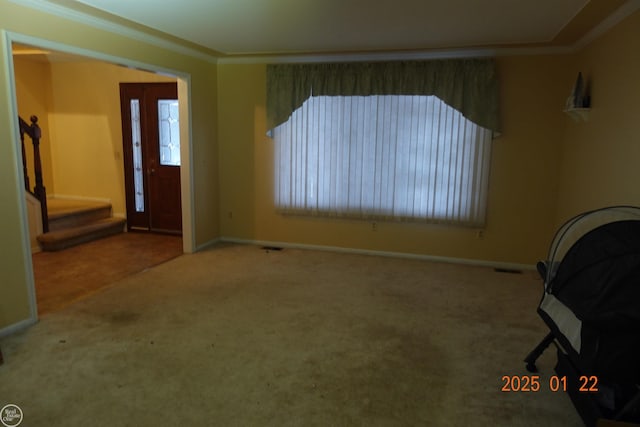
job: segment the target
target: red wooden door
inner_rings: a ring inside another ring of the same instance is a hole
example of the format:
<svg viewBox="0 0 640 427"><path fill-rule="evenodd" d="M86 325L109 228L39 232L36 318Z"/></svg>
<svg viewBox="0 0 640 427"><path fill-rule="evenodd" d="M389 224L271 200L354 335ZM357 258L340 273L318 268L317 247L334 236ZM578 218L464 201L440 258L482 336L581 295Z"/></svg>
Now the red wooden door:
<svg viewBox="0 0 640 427"><path fill-rule="evenodd" d="M125 188L127 207L127 223L130 230L147 230L161 232L182 233L180 170L180 147L177 87L177 83L120 83L120 89L122 118L125 177Z"/></svg>

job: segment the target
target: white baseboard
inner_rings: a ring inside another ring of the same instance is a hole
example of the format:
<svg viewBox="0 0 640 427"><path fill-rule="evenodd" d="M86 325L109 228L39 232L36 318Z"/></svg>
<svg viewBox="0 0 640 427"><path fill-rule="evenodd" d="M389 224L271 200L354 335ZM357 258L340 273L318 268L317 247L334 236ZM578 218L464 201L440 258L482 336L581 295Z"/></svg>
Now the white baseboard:
<svg viewBox="0 0 640 427"><path fill-rule="evenodd" d="M240 239L228 237L222 237L207 245L207 247L218 242L225 242L252 245L261 246L266 246L299 249L325 251L366 255L411 259L459 264L503 269L510 270L523 270L527 271L536 269L534 265L493 261L450 257L434 256L430 255L399 252L382 251L340 247L294 243L254 240Z"/></svg>
<svg viewBox="0 0 640 427"><path fill-rule="evenodd" d="M216 238L197 246L195 249L195 253L200 251L205 250L223 241L224 240L220 238Z"/></svg>
<svg viewBox="0 0 640 427"><path fill-rule="evenodd" d="M0 338L19 332L37 323L37 318L29 318L8 326L0 330Z"/></svg>

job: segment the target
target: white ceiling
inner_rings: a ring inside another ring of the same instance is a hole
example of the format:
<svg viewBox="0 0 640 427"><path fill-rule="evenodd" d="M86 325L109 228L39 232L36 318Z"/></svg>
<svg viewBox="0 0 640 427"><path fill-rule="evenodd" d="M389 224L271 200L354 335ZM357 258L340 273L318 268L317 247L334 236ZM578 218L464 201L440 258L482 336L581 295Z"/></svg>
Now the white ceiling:
<svg viewBox="0 0 640 427"><path fill-rule="evenodd" d="M86 5L93 7L229 55L410 50L543 43L550 42L581 10L590 0L323 0L182 0L174 2L160 2L156 0L78 0Z"/></svg>

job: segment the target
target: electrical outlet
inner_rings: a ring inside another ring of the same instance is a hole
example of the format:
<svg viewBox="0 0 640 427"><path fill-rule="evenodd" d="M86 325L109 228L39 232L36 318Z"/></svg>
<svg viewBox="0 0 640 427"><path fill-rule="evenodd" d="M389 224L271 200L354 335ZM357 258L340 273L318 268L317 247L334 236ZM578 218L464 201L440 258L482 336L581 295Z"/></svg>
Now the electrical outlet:
<svg viewBox="0 0 640 427"><path fill-rule="evenodd" d="M377 231L378 227L377 228L377 224L378 223L374 222L372 224L372 231L375 231L373 232Z"/></svg>
<svg viewBox="0 0 640 427"><path fill-rule="evenodd" d="M476 239L480 240L484 239L484 230L477 230L476 233Z"/></svg>

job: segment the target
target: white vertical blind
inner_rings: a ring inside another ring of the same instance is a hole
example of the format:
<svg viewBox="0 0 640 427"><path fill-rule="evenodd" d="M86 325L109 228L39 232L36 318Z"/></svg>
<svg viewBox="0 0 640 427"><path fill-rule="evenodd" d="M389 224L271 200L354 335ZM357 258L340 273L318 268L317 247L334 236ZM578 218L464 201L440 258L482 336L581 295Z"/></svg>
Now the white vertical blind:
<svg viewBox="0 0 640 427"><path fill-rule="evenodd" d="M312 96L283 124L274 129L276 173L276 207L284 213L426 221L478 226L484 224L485 216L492 132L475 124L434 96L381 95L377 96Z"/></svg>

